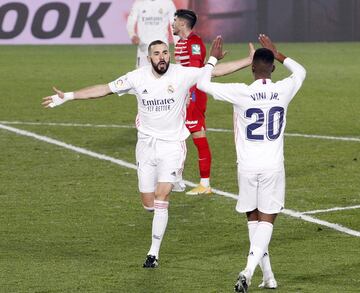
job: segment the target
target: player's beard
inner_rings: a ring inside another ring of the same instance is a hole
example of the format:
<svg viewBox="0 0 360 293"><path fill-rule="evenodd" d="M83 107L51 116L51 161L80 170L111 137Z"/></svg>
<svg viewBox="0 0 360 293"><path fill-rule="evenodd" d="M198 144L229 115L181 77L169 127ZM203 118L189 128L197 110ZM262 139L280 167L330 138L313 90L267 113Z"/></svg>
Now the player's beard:
<svg viewBox="0 0 360 293"><path fill-rule="evenodd" d="M161 75L165 74L167 71L169 67L170 61L170 60L167 62L163 60L158 62L159 63L155 64L152 59L151 62L152 66L155 71L156 72Z"/></svg>

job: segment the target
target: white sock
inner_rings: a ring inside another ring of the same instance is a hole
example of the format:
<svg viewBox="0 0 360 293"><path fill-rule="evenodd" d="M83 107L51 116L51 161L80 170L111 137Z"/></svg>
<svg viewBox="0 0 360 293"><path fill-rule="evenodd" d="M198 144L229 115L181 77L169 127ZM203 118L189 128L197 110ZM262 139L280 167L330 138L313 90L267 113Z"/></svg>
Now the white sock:
<svg viewBox="0 0 360 293"><path fill-rule="evenodd" d="M162 240L166 230L168 219L168 210L169 202L167 201L154 200L154 214L152 226L152 242L148 255L152 255L156 256L157 259L159 255L159 252Z"/></svg>
<svg viewBox="0 0 360 293"><path fill-rule="evenodd" d="M263 280L267 280L271 278L274 278L274 274L273 274L271 265L270 260L269 251L268 253L268 248L267 248L262 258L261 259L259 264L263 273Z"/></svg>
<svg viewBox="0 0 360 293"><path fill-rule="evenodd" d="M200 184L205 187L206 187L206 188L210 186L210 178L201 178L200 180Z"/></svg>
<svg viewBox="0 0 360 293"><path fill-rule="evenodd" d="M256 229L258 225L258 221L249 221L247 222L248 226L248 231L250 244L252 238L255 233Z"/></svg>
<svg viewBox="0 0 360 293"><path fill-rule="evenodd" d="M265 251L262 258L260 260L259 265L263 273L263 279L266 280L274 277L271 266L269 253L268 251L268 247L266 247ZM251 244L251 240L255 232L258 225L258 221L248 221L248 226L249 238Z"/></svg>
<svg viewBox="0 0 360 293"><path fill-rule="evenodd" d="M268 246L271 239L273 229L273 225L271 223L262 221L258 223L254 234L251 239L250 250L249 255L247 261L246 270L249 271L251 276L252 276L254 272L256 267L259 263L264 254L264 253Z"/></svg>

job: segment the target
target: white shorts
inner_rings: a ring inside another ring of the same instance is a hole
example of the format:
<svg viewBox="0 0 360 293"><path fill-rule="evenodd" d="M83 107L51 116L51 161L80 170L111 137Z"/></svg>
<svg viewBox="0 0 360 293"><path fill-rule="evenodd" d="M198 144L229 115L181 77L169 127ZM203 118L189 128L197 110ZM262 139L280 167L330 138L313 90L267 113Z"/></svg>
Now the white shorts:
<svg viewBox="0 0 360 293"><path fill-rule="evenodd" d="M187 150L185 141L170 141L158 140L154 138L144 138L146 139L139 138L136 147L136 155L139 191L143 193L150 193L155 191L157 183L160 182L176 183L182 180L182 174Z"/></svg>
<svg viewBox="0 0 360 293"><path fill-rule="evenodd" d="M236 211L240 213L249 212L258 209L260 212L268 214L277 214L284 208L285 190L285 171L283 169L279 171L274 171L257 174L238 173L239 195L236 207Z"/></svg>

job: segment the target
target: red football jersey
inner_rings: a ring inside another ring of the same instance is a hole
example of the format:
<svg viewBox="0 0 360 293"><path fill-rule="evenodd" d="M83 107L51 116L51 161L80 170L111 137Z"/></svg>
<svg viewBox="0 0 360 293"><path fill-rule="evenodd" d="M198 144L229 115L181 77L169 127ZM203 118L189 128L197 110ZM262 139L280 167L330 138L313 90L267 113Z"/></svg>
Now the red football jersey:
<svg viewBox="0 0 360 293"><path fill-rule="evenodd" d="M186 39L180 39L175 46L175 61L183 66L198 67L200 68L204 66L206 55L206 48L203 42L200 37L192 32ZM197 89L195 85L190 89L190 103L187 110L186 124L190 132L194 132L199 131L203 128L205 129L205 114L207 101L207 97L205 93Z"/></svg>
<svg viewBox="0 0 360 293"><path fill-rule="evenodd" d="M203 42L199 36L193 33L192 33L185 39L180 39L175 46L175 62L183 66L198 67L203 67L205 62L206 54L206 48Z"/></svg>

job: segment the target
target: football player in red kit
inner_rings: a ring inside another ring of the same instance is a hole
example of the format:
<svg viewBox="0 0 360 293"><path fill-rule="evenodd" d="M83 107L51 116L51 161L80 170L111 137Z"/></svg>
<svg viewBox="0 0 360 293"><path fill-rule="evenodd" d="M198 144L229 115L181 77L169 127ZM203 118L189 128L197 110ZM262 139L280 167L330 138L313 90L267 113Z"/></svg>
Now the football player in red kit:
<svg viewBox="0 0 360 293"><path fill-rule="evenodd" d="M190 90L189 95L189 102L186 115L186 125L192 136L195 145L198 151L198 158L200 174L200 184L193 189L186 193L192 195L203 194L211 194L210 180L211 160L211 153L206 134L205 116L207 101L207 94L197 89L195 84ZM201 38L192 31L197 21L197 16L192 10L180 9L176 11L173 26L173 34L181 38L175 45L175 61L183 66L190 67L203 67L206 56L206 48Z"/></svg>

